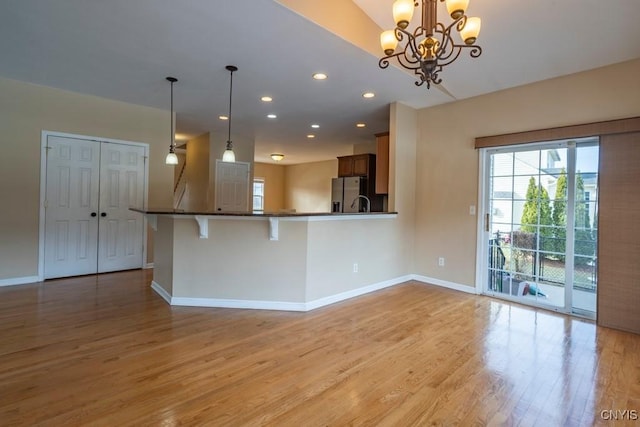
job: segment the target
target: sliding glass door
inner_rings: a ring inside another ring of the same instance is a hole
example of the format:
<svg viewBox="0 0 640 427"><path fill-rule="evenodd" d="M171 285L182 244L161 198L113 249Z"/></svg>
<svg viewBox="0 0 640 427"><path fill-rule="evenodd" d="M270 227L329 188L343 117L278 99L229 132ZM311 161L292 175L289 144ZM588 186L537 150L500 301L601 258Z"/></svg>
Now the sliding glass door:
<svg viewBox="0 0 640 427"><path fill-rule="evenodd" d="M595 316L596 305L597 231L597 203L598 141L593 138L486 150L485 179L485 228L483 247L486 251L486 272L484 279L484 292L490 295L557 310L591 317Z"/></svg>

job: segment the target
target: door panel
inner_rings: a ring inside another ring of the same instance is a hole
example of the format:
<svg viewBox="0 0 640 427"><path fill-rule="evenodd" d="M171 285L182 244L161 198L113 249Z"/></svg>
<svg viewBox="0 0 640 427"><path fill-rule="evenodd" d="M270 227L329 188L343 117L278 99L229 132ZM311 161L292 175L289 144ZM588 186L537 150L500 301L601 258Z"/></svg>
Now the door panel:
<svg viewBox="0 0 640 427"><path fill-rule="evenodd" d="M216 204L216 210L222 212L249 212L248 198L249 191L249 163L242 162L228 163L217 160L216 163L216 192L215 196Z"/></svg>
<svg viewBox="0 0 640 427"><path fill-rule="evenodd" d="M100 199L100 216L98 266L98 272L104 272L136 268L142 267L143 218L140 214L130 211L130 207L143 207L144 197L144 147L105 142L101 144L102 159L100 169L101 180Z"/></svg>
<svg viewBox="0 0 640 427"><path fill-rule="evenodd" d="M98 212L99 174L98 175L100 156L99 145L92 141L58 137L49 137L47 142L46 201L44 267L44 278L51 278L95 273L96 269L97 253L98 217L90 215Z"/></svg>

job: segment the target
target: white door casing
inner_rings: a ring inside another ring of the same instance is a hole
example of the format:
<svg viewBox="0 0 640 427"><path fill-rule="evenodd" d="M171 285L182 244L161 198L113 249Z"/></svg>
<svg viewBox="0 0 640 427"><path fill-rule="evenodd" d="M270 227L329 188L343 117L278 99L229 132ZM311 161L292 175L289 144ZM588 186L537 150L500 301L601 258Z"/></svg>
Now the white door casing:
<svg viewBox="0 0 640 427"><path fill-rule="evenodd" d="M249 212L249 186L250 164L245 162L239 162L229 163L216 160L216 190L215 195L216 207L216 211L223 212Z"/></svg>
<svg viewBox="0 0 640 427"><path fill-rule="evenodd" d="M139 144L99 141L68 136L46 135L46 165L44 215L42 278L52 278L137 268L143 265L145 231L143 218L140 214L130 211L130 207L144 208L146 198L146 146Z"/></svg>

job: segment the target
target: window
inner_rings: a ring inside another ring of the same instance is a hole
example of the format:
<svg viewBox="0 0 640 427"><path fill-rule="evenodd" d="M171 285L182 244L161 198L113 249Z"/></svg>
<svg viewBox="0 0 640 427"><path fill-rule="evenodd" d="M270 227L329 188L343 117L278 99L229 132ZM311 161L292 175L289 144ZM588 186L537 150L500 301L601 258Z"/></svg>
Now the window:
<svg viewBox="0 0 640 427"><path fill-rule="evenodd" d="M265 186L264 178L254 178L253 185L253 211L259 213L264 212L264 184Z"/></svg>

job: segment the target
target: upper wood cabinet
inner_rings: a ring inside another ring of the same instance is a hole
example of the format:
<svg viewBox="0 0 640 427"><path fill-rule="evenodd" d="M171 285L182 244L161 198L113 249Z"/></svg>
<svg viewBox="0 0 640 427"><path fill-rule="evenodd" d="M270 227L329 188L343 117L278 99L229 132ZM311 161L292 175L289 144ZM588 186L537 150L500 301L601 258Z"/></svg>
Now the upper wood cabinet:
<svg viewBox="0 0 640 427"><path fill-rule="evenodd" d="M338 157L338 177L361 176L365 176L370 179L374 179L375 170L376 156L373 154L361 154L357 155Z"/></svg>
<svg viewBox="0 0 640 427"><path fill-rule="evenodd" d="M389 132L376 134L377 147L376 166L376 173L375 190L376 194L388 194L389 184Z"/></svg>
<svg viewBox="0 0 640 427"><path fill-rule="evenodd" d="M353 161L352 156L346 156L344 157L338 157L338 177L346 177L353 176Z"/></svg>
<svg viewBox="0 0 640 427"><path fill-rule="evenodd" d="M361 155L353 155L353 175L358 176L368 176L370 171L370 167L369 166L371 161L373 160L375 161L375 156L373 156L374 159L372 159L370 154L365 154Z"/></svg>

